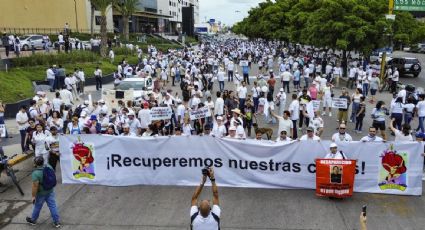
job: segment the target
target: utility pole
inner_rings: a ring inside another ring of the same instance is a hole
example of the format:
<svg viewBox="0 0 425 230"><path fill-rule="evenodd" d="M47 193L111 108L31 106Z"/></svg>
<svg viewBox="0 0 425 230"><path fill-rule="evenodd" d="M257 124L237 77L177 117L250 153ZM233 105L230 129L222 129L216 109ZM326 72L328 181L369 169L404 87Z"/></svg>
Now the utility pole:
<svg viewBox="0 0 425 230"><path fill-rule="evenodd" d="M380 76L380 80L381 84L383 84L383 80L385 75L386 68L385 70L386 64L386 58L387 54L386 50L385 50L382 55L381 66ZM395 15L393 14L394 6L394 0L389 0L388 10L388 14L386 15L386 19L389 20L395 20ZM390 28L388 29L388 33L392 32L391 31L391 25L390 23ZM389 40L389 45L391 45L390 38ZM391 36L391 34L388 35Z"/></svg>
<svg viewBox="0 0 425 230"><path fill-rule="evenodd" d="M77 31L75 32L79 32L78 19L77 3L76 1L78 0L74 0L74 5L75 15L76 25L76 29Z"/></svg>

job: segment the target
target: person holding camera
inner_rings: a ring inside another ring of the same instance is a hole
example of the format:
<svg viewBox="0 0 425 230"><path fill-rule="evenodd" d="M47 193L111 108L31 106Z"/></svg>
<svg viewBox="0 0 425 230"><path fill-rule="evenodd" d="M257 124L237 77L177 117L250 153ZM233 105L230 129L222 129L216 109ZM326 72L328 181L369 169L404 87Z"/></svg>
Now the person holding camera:
<svg viewBox="0 0 425 230"><path fill-rule="evenodd" d="M202 170L202 174L203 174L201 183L196 189L192 197L191 204L190 214L191 220L191 229L196 230L220 230L220 218L221 210L219 206L219 202L218 189L215 180L214 172L212 168L205 168ZM212 202L213 206L211 208L209 200L202 200L199 204L198 208L198 198L203 188L208 177L211 182L212 186L213 198Z"/></svg>

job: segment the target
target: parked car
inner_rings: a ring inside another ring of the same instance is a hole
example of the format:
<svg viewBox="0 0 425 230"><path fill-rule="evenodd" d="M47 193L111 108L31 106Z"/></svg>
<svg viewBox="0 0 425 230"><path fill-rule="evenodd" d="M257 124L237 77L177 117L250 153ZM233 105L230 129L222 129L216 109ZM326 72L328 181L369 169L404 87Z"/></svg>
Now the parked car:
<svg viewBox="0 0 425 230"><path fill-rule="evenodd" d="M418 77L421 71L421 65L420 61L416 58L410 57L395 57L388 61L388 65L392 67L396 67L398 70L401 76L408 74L412 74L414 77Z"/></svg>
<svg viewBox="0 0 425 230"><path fill-rule="evenodd" d="M20 40L21 48L23 51L32 49L31 48L31 44L33 41L35 49L42 49L44 48L43 39L43 35L26 35L21 37L20 36Z"/></svg>
<svg viewBox="0 0 425 230"><path fill-rule="evenodd" d="M138 76L134 76L130 78L125 78L119 85L115 87L115 90L121 90L123 91L132 89L134 93L133 96L133 100L138 100L144 95L150 92L152 92L153 88L153 81L151 77L144 78L136 77Z"/></svg>

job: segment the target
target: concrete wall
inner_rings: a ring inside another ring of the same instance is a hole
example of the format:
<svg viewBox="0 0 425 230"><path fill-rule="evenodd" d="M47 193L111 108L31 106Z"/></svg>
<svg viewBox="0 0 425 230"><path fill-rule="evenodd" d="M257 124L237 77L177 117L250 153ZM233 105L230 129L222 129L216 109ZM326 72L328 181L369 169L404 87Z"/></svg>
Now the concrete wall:
<svg viewBox="0 0 425 230"><path fill-rule="evenodd" d="M73 0L1 0L3 8L0 14L0 27L17 28L63 28L67 21L71 29L76 28L75 4ZM88 29L88 24L86 14L86 0L76 0L79 29Z"/></svg>

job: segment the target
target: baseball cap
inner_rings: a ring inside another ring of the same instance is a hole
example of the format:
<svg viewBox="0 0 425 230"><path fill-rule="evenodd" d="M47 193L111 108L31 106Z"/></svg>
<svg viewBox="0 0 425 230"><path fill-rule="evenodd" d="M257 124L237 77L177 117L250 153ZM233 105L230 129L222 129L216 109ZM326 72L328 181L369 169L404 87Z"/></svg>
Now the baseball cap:
<svg viewBox="0 0 425 230"><path fill-rule="evenodd" d="M337 144L335 143L331 143L329 147L332 148L338 147L337 146Z"/></svg>
<svg viewBox="0 0 425 230"><path fill-rule="evenodd" d="M425 137L425 133L421 132L417 132L419 133L416 133L416 138L420 138L424 139Z"/></svg>
<svg viewBox="0 0 425 230"><path fill-rule="evenodd" d="M313 132L315 130L311 127L307 127L307 129L305 130Z"/></svg>
<svg viewBox="0 0 425 230"><path fill-rule="evenodd" d="M236 127L235 126L231 126L229 129L229 131L236 131Z"/></svg>

